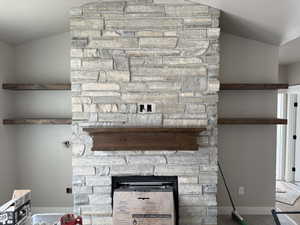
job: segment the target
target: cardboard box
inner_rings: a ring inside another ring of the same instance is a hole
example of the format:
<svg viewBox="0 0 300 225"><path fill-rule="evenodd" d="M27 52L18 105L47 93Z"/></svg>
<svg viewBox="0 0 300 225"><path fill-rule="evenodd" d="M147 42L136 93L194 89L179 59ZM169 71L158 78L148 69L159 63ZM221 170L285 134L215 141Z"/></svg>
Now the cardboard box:
<svg viewBox="0 0 300 225"><path fill-rule="evenodd" d="M153 190L148 192L144 191L135 191L123 189L124 190L115 190L114 194L113 207L113 225L175 225L175 209L173 191L164 189L160 190Z"/></svg>
<svg viewBox="0 0 300 225"><path fill-rule="evenodd" d="M31 219L31 191L29 190L15 190L13 194L12 199L0 207L0 225L23 225L30 223Z"/></svg>

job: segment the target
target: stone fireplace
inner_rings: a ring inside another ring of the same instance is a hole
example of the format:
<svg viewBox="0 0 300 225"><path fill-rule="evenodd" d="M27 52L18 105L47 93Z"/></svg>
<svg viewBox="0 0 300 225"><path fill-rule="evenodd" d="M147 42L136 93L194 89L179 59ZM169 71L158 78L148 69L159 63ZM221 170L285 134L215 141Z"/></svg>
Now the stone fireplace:
<svg viewBox="0 0 300 225"><path fill-rule="evenodd" d="M87 4L71 10L71 42L72 120L73 178L74 212L82 215L85 224L112 225L112 177L133 176L175 176L178 180L178 221L180 225L195 224L217 224L216 186L217 182L217 107L219 84L219 10L190 1L176 0L135 0L119 1L111 0ZM194 128L205 127L205 131L197 135L198 149L180 151L166 149L156 150L113 150L95 149L93 137L84 129L89 128L138 128Z"/></svg>

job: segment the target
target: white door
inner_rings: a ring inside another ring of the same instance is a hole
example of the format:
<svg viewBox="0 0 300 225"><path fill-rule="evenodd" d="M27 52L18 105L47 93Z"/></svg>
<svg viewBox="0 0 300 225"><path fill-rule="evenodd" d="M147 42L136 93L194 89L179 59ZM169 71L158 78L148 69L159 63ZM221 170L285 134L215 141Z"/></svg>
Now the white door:
<svg viewBox="0 0 300 225"><path fill-rule="evenodd" d="M296 129L297 113L297 109L298 108L293 105L297 102L297 96L299 95L293 92L288 94L287 113L288 123L287 127L286 146L286 161L285 176L285 180L288 182L294 182L295 180L295 174L293 171L293 167L295 167L295 152L296 140L294 139L294 135L296 135Z"/></svg>
<svg viewBox="0 0 300 225"><path fill-rule="evenodd" d="M295 170L296 168L295 175L295 180L296 182L300 182L300 104L300 94L297 94L297 105L299 106L295 107L296 114L295 125L296 132L295 135L296 140L295 145Z"/></svg>

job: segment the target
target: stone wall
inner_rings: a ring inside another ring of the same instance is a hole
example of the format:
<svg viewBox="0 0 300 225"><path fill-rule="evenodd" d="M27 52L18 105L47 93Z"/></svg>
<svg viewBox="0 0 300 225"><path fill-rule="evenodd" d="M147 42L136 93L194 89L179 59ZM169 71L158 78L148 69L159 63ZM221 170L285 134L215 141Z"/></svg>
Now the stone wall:
<svg viewBox="0 0 300 225"><path fill-rule="evenodd" d="M216 224L217 146L217 107L219 83L218 79L219 71L219 11L208 6L182 1L182 4L171 4L177 1L166 0L136 0L115 1L91 3L71 10L71 32L72 36L71 63L73 127L73 178L74 212L84 216L84 224L112 225L111 176L134 175L172 175L179 177L179 187L180 225L191 224ZM104 151L91 152L93 141L89 135L82 131L83 127L96 127L195 127L206 126L209 130L199 135L199 150L195 152L169 151ZM153 113L139 112L139 104L152 104Z"/></svg>

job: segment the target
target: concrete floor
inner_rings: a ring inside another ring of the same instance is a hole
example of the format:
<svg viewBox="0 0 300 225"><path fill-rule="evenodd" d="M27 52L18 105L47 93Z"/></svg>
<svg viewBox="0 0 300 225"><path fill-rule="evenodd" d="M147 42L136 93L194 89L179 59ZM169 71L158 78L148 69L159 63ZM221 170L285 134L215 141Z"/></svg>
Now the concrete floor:
<svg viewBox="0 0 300 225"><path fill-rule="evenodd" d="M290 205L278 202L276 202L276 208L280 209L280 211L300 211L300 199L298 199L293 206L290 206ZM293 219L296 223L300 225L300 214L296 214L298 215L290 215L291 219Z"/></svg>
<svg viewBox="0 0 300 225"><path fill-rule="evenodd" d="M248 225L275 225L275 223L272 216L270 215L245 215L247 216L243 216L246 221ZM239 225L237 222L232 220L231 217L232 216L225 216L221 215L223 216L218 216L218 225ZM283 218L281 218L280 221L282 224L283 225L296 225Z"/></svg>

